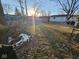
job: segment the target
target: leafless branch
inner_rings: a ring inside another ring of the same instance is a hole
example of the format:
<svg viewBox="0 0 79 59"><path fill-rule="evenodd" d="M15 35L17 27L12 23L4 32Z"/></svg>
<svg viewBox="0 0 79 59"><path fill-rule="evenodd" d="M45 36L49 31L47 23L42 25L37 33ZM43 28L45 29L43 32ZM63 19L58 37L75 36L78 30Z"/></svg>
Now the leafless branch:
<svg viewBox="0 0 79 59"><path fill-rule="evenodd" d="M70 0L72 1L66 0L67 1L66 5L63 1L61 4L61 0L58 0L58 1L61 6L63 11L65 11L65 12L67 15L68 20L67 18L68 21L70 17L71 19L72 14L73 16L78 9L79 7L79 0Z"/></svg>

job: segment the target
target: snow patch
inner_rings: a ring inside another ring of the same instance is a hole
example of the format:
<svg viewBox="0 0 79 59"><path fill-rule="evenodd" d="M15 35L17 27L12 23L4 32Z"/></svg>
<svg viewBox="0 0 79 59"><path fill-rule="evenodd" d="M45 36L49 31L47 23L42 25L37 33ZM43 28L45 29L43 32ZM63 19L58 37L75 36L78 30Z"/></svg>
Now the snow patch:
<svg viewBox="0 0 79 59"><path fill-rule="evenodd" d="M15 41L15 43L11 44L16 46L19 46L22 45L25 41L26 43L29 42L30 36L28 34L24 33L19 34L18 39L14 39L10 36L10 37L8 37L8 42L9 44L12 43L13 41ZM16 40L16 41L15 41Z"/></svg>
<svg viewBox="0 0 79 59"><path fill-rule="evenodd" d="M29 41L29 37L30 39L29 35L25 34L26 33L21 33L19 36L20 40L14 45L19 46L23 44L23 43Z"/></svg>

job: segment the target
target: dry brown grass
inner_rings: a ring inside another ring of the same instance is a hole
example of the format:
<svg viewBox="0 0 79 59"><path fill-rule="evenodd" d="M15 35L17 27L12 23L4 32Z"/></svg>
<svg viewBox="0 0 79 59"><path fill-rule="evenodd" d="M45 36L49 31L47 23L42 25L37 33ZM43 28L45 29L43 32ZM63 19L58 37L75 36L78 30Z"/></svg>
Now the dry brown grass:
<svg viewBox="0 0 79 59"><path fill-rule="evenodd" d="M71 26L63 24L62 25L60 24L55 24L51 23L53 24L50 23L45 25L46 26L50 29L50 28L53 29L54 29L61 32L67 33L71 33L73 28Z"/></svg>

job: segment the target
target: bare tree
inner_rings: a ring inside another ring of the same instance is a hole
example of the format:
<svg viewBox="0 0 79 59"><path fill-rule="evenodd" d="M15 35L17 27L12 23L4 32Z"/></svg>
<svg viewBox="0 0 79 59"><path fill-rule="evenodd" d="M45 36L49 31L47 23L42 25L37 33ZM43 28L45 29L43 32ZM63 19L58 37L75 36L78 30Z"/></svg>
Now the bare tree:
<svg viewBox="0 0 79 59"><path fill-rule="evenodd" d="M6 23L4 18L4 14L1 2L1 0L0 1L0 44L3 43L1 44L6 43L6 37L7 31L8 33L6 26L7 28Z"/></svg>
<svg viewBox="0 0 79 59"><path fill-rule="evenodd" d="M19 4L21 9L21 13L22 19L20 25L21 28L19 29L24 30L25 26L26 26L25 23L26 23L24 15L24 0L17 0Z"/></svg>
<svg viewBox="0 0 79 59"><path fill-rule="evenodd" d="M21 10L21 15L24 16L24 9L23 4L23 0L18 0Z"/></svg>
<svg viewBox="0 0 79 59"><path fill-rule="evenodd" d="M79 0L65 0L65 3L64 3L59 0L58 1L62 7L63 11L67 14L67 20L69 20L72 16L73 18L73 16L79 8ZM71 34L69 38L69 43L71 43L73 38L72 38L74 33L77 29L74 27L73 26ZM77 36L76 34L75 36ZM74 25L74 22L73 23Z"/></svg>
<svg viewBox="0 0 79 59"><path fill-rule="evenodd" d="M15 15L17 16L21 16L21 14L18 8L16 6L15 11Z"/></svg>
<svg viewBox="0 0 79 59"><path fill-rule="evenodd" d="M1 0L0 1L0 24L5 24L4 18L4 14L3 9L1 4Z"/></svg>
<svg viewBox="0 0 79 59"><path fill-rule="evenodd" d="M50 16L51 15L51 11L47 11L47 16Z"/></svg>
<svg viewBox="0 0 79 59"><path fill-rule="evenodd" d="M3 7L5 14L10 14L8 13L12 12L12 7L8 4L3 4Z"/></svg>
<svg viewBox="0 0 79 59"><path fill-rule="evenodd" d="M41 10L41 14L42 16L46 16L47 15L45 10Z"/></svg>
<svg viewBox="0 0 79 59"><path fill-rule="evenodd" d="M13 9L12 9L11 5L7 4L3 4L3 9L5 14L6 14L8 20L9 18L9 16L8 16L10 12L12 12Z"/></svg>
<svg viewBox="0 0 79 59"><path fill-rule="evenodd" d="M34 13L33 16L38 16L39 12L40 14L40 9L38 5L36 4L33 5L33 9Z"/></svg>
<svg viewBox="0 0 79 59"><path fill-rule="evenodd" d="M49 23L51 12L52 11L49 11L47 12L48 16L47 14L48 18L48 21Z"/></svg>
<svg viewBox="0 0 79 59"><path fill-rule="evenodd" d="M59 0L58 1L62 7L62 9L67 15L67 20L69 20L75 13L78 9L79 7L79 0L67 0L63 1ZM65 3L64 4L64 2L65 2Z"/></svg>
<svg viewBox="0 0 79 59"><path fill-rule="evenodd" d="M25 0L25 8L26 14L28 17L27 5L27 0Z"/></svg>

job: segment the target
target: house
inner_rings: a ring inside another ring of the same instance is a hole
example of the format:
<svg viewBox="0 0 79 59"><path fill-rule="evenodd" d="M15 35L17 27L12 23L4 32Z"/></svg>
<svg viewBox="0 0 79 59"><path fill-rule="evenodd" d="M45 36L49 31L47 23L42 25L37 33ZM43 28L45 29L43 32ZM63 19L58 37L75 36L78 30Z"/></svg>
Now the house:
<svg viewBox="0 0 79 59"><path fill-rule="evenodd" d="M61 23L65 23L67 20L67 15L54 15L50 16L49 22L54 22ZM70 21L75 21L75 23L78 19L77 18L78 15L72 15L74 16L70 18Z"/></svg>

